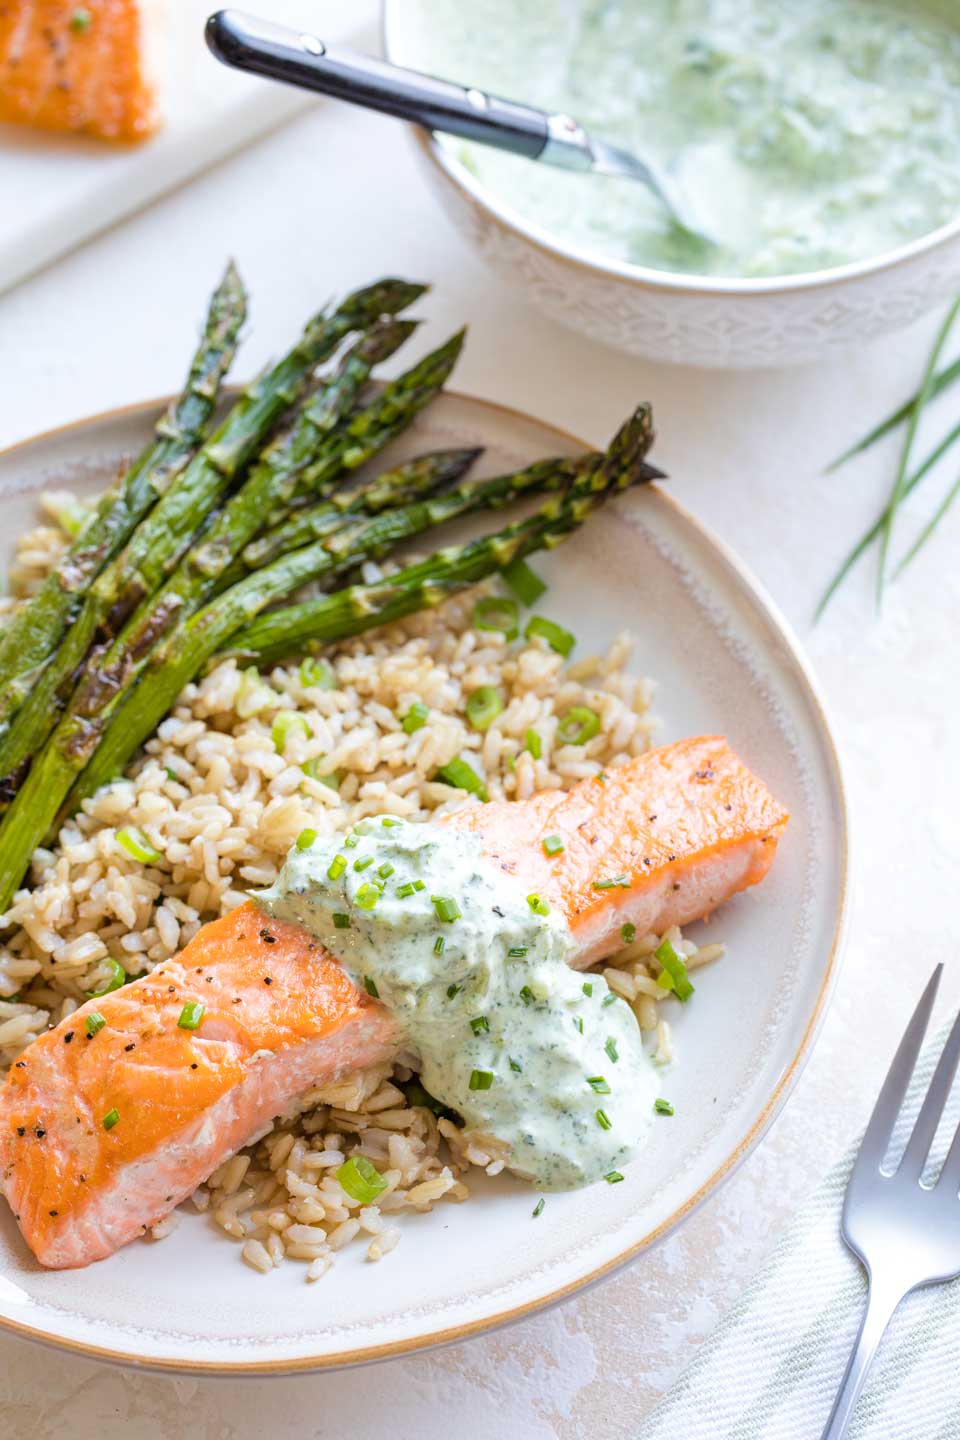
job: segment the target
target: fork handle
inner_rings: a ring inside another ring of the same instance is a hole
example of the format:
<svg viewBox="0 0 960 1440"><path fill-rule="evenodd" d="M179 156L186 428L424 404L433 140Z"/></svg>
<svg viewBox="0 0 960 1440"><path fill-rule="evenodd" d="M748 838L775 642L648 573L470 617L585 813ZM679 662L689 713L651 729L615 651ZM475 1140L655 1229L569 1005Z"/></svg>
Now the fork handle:
<svg viewBox="0 0 960 1440"><path fill-rule="evenodd" d="M870 1279L866 1306L860 1329L826 1427L822 1433L821 1440L843 1440L867 1376L868 1371L880 1342L905 1293L898 1288L888 1289Z"/></svg>

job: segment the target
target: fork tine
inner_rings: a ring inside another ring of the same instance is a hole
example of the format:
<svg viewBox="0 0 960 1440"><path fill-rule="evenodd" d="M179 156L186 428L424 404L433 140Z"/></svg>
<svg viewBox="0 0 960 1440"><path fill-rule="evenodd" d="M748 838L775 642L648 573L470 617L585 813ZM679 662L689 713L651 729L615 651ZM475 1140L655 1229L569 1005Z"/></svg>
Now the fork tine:
<svg viewBox="0 0 960 1440"><path fill-rule="evenodd" d="M926 1030L937 992L943 969L942 963L936 966L908 1025L889 1069L866 1130L854 1167L854 1175L879 1170L903 1102Z"/></svg>
<svg viewBox="0 0 960 1440"><path fill-rule="evenodd" d="M958 1014L941 1054L898 1169L920 1178L946 1103L950 1094L960 1058L960 1014Z"/></svg>

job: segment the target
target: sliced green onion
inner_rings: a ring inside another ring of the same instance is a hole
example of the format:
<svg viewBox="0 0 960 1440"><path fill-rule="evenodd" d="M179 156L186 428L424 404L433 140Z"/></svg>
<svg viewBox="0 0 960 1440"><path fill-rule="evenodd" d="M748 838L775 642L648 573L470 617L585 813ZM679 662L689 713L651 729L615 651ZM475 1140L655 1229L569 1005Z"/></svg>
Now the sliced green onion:
<svg viewBox="0 0 960 1440"><path fill-rule="evenodd" d="M413 882L415 892L420 892L426 888L425 882L419 878Z"/></svg>
<svg viewBox="0 0 960 1440"><path fill-rule="evenodd" d="M681 1002L686 1002L694 992L694 987L690 981L684 962L668 940L664 940L655 952L655 957L663 967L661 973L657 978L658 985L665 990L672 990Z"/></svg>
<svg viewBox="0 0 960 1440"><path fill-rule="evenodd" d="M538 1201L533 1210L532 1213L533 1218L538 1218L543 1212L545 1205L545 1200L542 1196Z"/></svg>
<svg viewBox="0 0 960 1440"><path fill-rule="evenodd" d="M177 1023L179 1028L193 1031L197 1029L205 1012L205 1005L200 1002L189 1002L183 1007Z"/></svg>
<svg viewBox="0 0 960 1440"><path fill-rule="evenodd" d="M479 1035L483 1033L489 1033L490 1029L489 1023L486 1016L479 1016L470 1020L470 1027L474 1035Z"/></svg>
<svg viewBox="0 0 960 1440"><path fill-rule="evenodd" d="M89 10L84 7L78 7L71 14L69 23L71 31L78 34L84 33L89 29L92 24L92 16Z"/></svg>
<svg viewBox="0 0 960 1440"><path fill-rule="evenodd" d="M453 787L475 795L484 802L489 798L485 783L467 762L460 758L454 758L436 772L435 779Z"/></svg>
<svg viewBox="0 0 960 1440"><path fill-rule="evenodd" d="M578 1016L573 1018L573 1023L575 1027L581 1035L584 1033L583 1018Z"/></svg>
<svg viewBox="0 0 960 1440"><path fill-rule="evenodd" d="M311 848L317 838L317 831L310 828L305 828L298 835L295 843L298 850L302 851Z"/></svg>
<svg viewBox="0 0 960 1440"><path fill-rule="evenodd" d="M445 949L446 944L445 937L439 934L436 938L433 948L433 952L438 956L443 954Z"/></svg>
<svg viewBox="0 0 960 1440"><path fill-rule="evenodd" d="M630 888L630 882L626 874L621 873L612 877L599 881L593 882L592 888L599 891L604 891L611 890L615 888L622 888L626 889Z"/></svg>
<svg viewBox="0 0 960 1440"><path fill-rule="evenodd" d="M509 1059L509 1066L511 1070L516 1073L522 1073L522 1065L518 1061L511 1057Z"/></svg>
<svg viewBox="0 0 960 1440"><path fill-rule="evenodd" d="M601 731L601 718L595 711L585 706L573 706L561 719L558 729L558 737L563 744L584 745Z"/></svg>
<svg viewBox="0 0 960 1440"><path fill-rule="evenodd" d="M505 582L523 604L528 607L533 605L547 591L547 586L522 558L510 563L501 573Z"/></svg>
<svg viewBox="0 0 960 1440"><path fill-rule="evenodd" d="M96 989L86 993L89 998L96 998L121 988L127 981L128 977L126 972L117 960L111 957L107 963L109 975L108 980Z"/></svg>
<svg viewBox="0 0 960 1440"><path fill-rule="evenodd" d="M431 896L431 900L438 919L444 923L451 923L462 917L461 912L456 900L450 897L438 896Z"/></svg>
<svg viewBox="0 0 960 1440"><path fill-rule="evenodd" d="M525 628L524 635L528 640L537 637L544 639L553 651L568 659L576 643L575 636L569 631L545 617L535 615L530 618Z"/></svg>
<svg viewBox="0 0 960 1440"><path fill-rule="evenodd" d="M403 731L409 735L414 733L425 725L429 718L429 708L418 702L411 706L401 721Z"/></svg>
<svg viewBox="0 0 960 1440"><path fill-rule="evenodd" d="M507 953L509 958L514 959L519 959L523 958L527 955L529 947L525 946L515 946L509 948Z"/></svg>
<svg viewBox="0 0 960 1440"><path fill-rule="evenodd" d="M495 686L485 685L472 692L466 701L466 713L470 726L479 731L485 731L504 709L503 697Z"/></svg>
<svg viewBox="0 0 960 1440"><path fill-rule="evenodd" d="M494 1079L494 1072L485 1070L475 1069L471 1073L469 1081L469 1089L472 1091L485 1091L491 1089Z"/></svg>
<svg viewBox="0 0 960 1440"><path fill-rule="evenodd" d="M446 994L448 999L453 999L464 988L459 984L451 984L447 989Z"/></svg>
<svg viewBox="0 0 960 1440"><path fill-rule="evenodd" d="M396 828L402 826L404 822L400 819L389 816L382 816L381 823L382 828Z"/></svg>
<svg viewBox="0 0 960 1440"><path fill-rule="evenodd" d="M604 1050L612 1062L617 1062L619 1058L618 1049L616 1041L613 1037L609 1037L605 1043Z"/></svg>
<svg viewBox="0 0 960 1440"><path fill-rule="evenodd" d="M582 991L587 997L592 997L593 991L593 986L592 982L584 982L582 986Z"/></svg>
<svg viewBox="0 0 960 1440"><path fill-rule="evenodd" d="M374 856L369 855L361 857L354 861L353 869L359 873L366 869L374 863Z"/></svg>
<svg viewBox="0 0 960 1440"><path fill-rule="evenodd" d="M108 1131L115 1127L121 1118L116 1108L112 1108L103 1118L102 1123L104 1130Z"/></svg>
<svg viewBox="0 0 960 1440"><path fill-rule="evenodd" d="M378 867L378 874L382 879L386 879L394 874L394 866L389 862L385 862Z"/></svg>
<svg viewBox="0 0 960 1440"><path fill-rule="evenodd" d="M613 1184L618 1183L624 1180L624 1175L620 1172L615 1170L607 1173L604 1177L607 1183Z"/></svg>
<svg viewBox="0 0 960 1440"><path fill-rule="evenodd" d="M530 908L534 913L543 916L550 914L550 908L548 903L541 897L535 893L527 896L527 901Z"/></svg>
<svg viewBox="0 0 960 1440"><path fill-rule="evenodd" d="M153 847L142 831L133 827L125 827L116 832L116 838L119 843L132 858L143 864L154 864L163 859L163 854Z"/></svg>
<svg viewBox="0 0 960 1440"><path fill-rule="evenodd" d="M290 710L281 710L276 716L271 727L271 738L276 752L282 755L285 751L286 745L291 733L299 732L303 738L310 739L312 731L305 717L297 712Z"/></svg>
<svg viewBox="0 0 960 1440"><path fill-rule="evenodd" d="M519 992L520 997L527 1006L536 1000L533 992L529 985L524 985Z"/></svg>
<svg viewBox="0 0 960 1440"><path fill-rule="evenodd" d="M311 657L306 657L301 663L299 669L300 684L305 688L316 688L324 690L337 689L337 684L335 674L332 667L328 662Z"/></svg>
<svg viewBox="0 0 960 1440"><path fill-rule="evenodd" d="M250 666L242 672L234 704L235 713L242 719L247 719L266 709L270 709L279 705L280 697L263 679L256 667Z"/></svg>
<svg viewBox="0 0 960 1440"><path fill-rule="evenodd" d="M602 1129L607 1130L612 1129L612 1123L606 1113L603 1109L599 1109L594 1113L598 1123Z"/></svg>
<svg viewBox="0 0 960 1440"><path fill-rule="evenodd" d="M378 902L382 893L379 887L369 883L360 886L355 895L355 903L361 910L372 911Z"/></svg>
<svg viewBox="0 0 960 1440"><path fill-rule="evenodd" d="M356 834L349 834L344 839L342 843L344 848L356 848L361 838Z"/></svg>
<svg viewBox="0 0 960 1440"><path fill-rule="evenodd" d="M654 1109L657 1114L665 1116L674 1116L675 1112L673 1106L668 1100L657 1098L654 1103Z"/></svg>
<svg viewBox="0 0 960 1440"><path fill-rule="evenodd" d="M549 856L553 856L564 851L565 847L564 843L560 836L554 834L547 836L543 839L542 844L545 853Z"/></svg>
<svg viewBox="0 0 960 1440"><path fill-rule="evenodd" d="M525 748L531 755L534 760L541 758L542 750L542 745L539 733L532 729L528 729L525 738Z"/></svg>
<svg viewBox="0 0 960 1440"><path fill-rule="evenodd" d="M507 642L518 637L518 608L515 601L507 597L490 596L478 600L474 608L473 617L473 628L480 630L501 632Z"/></svg>
<svg viewBox="0 0 960 1440"><path fill-rule="evenodd" d="M334 881L340 878L347 869L347 859L341 854L337 854L328 866L327 875L330 880Z"/></svg>
<svg viewBox="0 0 960 1440"><path fill-rule="evenodd" d="M615 1003L619 997L615 993L611 992L605 996L602 1002L602 1006L605 1007Z"/></svg>
<svg viewBox="0 0 960 1440"><path fill-rule="evenodd" d="M387 1189L388 1183L368 1158L362 1155L353 1155L336 1170L335 1175L341 1187L352 1200L365 1205L373 1202Z"/></svg>
<svg viewBox="0 0 960 1440"><path fill-rule="evenodd" d="M587 1083L594 1092L600 1094L607 1094L611 1093L609 1084L603 1076L594 1076L592 1077L587 1077Z"/></svg>
<svg viewBox="0 0 960 1440"><path fill-rule="evenodd" d="M92 1037L105 1027L107 1023L104 1016L100 1013L95 1011L86 1016L85 1025L87 1035Z"/></svg>
<svg viewBox="0 0 960 1440"><path fill-rule="evenodd" d="M629 945L634 941L636 934L636 926L630 922L626 922L621 929L621 937L624 945Z"/></svg>
<svg viewBox="0 0 960 1440"><path fill-rule="evenodd" d="M373 998L379 998L379 992L376 984L372 977L364 975L363 980L364 987L367 993Z"/></svg>
<svg viewBox="0 0 960 1440"><path fill-rule="evenodd" d="M175 782L179 782L179 777L176 772L169 766L163 766L167 778L171 781Z"/></svg>
<svg viewBox="0 0 960 1440"><path fill-rule="evenodd" d="M338 790L341 782L341 776L339 772L333 772L323 773L322 768L326 761L326 757L314 757L301 764L301 769L308 777L334 790Z"/></svg>
<svg viewBox="0 0 960 1440"><path fill-rule="evenodd" d="M425 1107L437 1115L450 1119L457 1119L456 1114L424 1088L418 1080L413 1079L402 1083L399 1087L403 1092L409 1105Z"/></svg>
<svg viewBox="0 0 960 1440"><path fill-rule="evenodd" d="M333 912L332 916L334 927L338 929L343 929L350 928L351 923L349 915L343 912Z"/></svg>
<svg viewBox="0 0 960 1440"><path fill-rule="evenodd" d="M405 882L397 887L396 893L398 898L407 898L415 893L415 885L411 882Z"/></svg>

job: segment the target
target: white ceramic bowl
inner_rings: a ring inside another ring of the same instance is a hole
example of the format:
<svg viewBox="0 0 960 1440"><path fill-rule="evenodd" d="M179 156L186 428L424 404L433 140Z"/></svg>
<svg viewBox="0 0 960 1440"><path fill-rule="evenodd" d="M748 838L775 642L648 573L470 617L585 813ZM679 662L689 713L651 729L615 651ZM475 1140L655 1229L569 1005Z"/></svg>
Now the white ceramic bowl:
<svg viewBox="0 0 960 1440"><path fill-rule="evenodd" d="M812 361L828 351L870 339L903 326L960 289L960 218L906 245L867 260L804 275L762 279L697 278L606 259L569 244L520 216L477 181L447 148L427 132L414 127L417 148L430 183L450 216L493 268L553 318L590 337L636 355L677 364L722 367L780 366ZM383 0L384 44L387 55L398 64L414 64L405 44L404 0Z"/></svg>

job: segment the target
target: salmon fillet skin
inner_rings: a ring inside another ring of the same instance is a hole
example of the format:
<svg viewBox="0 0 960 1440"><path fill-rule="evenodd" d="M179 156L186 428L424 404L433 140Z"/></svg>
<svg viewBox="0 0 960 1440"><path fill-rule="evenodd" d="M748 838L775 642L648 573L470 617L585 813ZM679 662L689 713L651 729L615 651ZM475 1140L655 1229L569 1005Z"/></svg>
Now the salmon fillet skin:
<svg viewBox="0 0 960 1440"><path fill-rule="evenodd" d="M158 0L15 0L0 0L0 122L22 124L53 131L78 132L109 141L136 142L148 138L158 127L160 118L154 71L159 19Z"/></svg>
<svg viewBox="0 0 960 1440"><path fill-rule="evenodd" d="M335 959L300 925L274 919L251 902L202 928L184 949L145 977L87 1003L32 1044L12 1066L0 1091L0 1184L28 1245L42 1264L55 1268L83 1266L109 1255L156 1223L303 1092L395 1055L403 1039L387 1009L356 987ZM720 737L702 737L669 744L566 792L544 792L531 799L472 806L446 818L446 824L478 835L486 858L521 878L565 915L575 942L572 964L585 967L621 948L621 927L629 921L642 933L703 918L732 895L764 879L789 815ZM561 836L565 849L548 858L541 843L548 833ZM202 1023L189 1029L195 1006L203 1006ZM595 883L613 878L617 886L598 890Z"/></svg>

